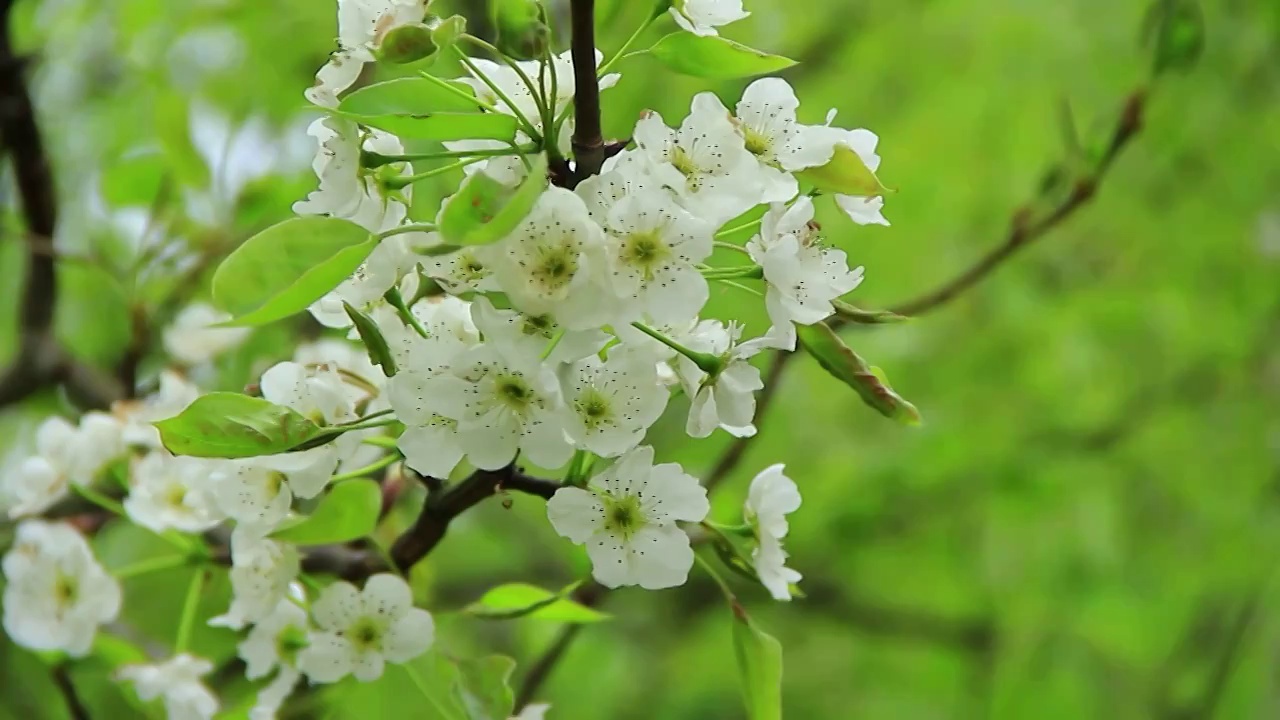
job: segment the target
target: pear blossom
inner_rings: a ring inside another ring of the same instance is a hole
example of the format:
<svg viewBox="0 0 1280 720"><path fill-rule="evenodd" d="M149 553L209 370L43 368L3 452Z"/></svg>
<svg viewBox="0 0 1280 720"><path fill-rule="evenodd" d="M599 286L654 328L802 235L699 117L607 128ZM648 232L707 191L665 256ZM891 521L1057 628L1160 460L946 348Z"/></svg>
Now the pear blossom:
<svg viewBox="0 0 1280 720"><path fill-rule="evenodd" d="M780 78L762 78L748 86L736 107L734 125L743 137L746 149L758 159L765 189L760 199L766 202L784 202L796 196L799 183L791 173L827 163L833 155L833 143L814 133L811 129L798 123L796 112L800 103L788 82Z"/></svg>
<svg viewBox="0 0 1280 720"><path fill-rule="evenodd" d="M382 676L386 662L404 663L424 653L434 641L434 621L427 611L414 607L410 588L404 580L393 574L383 573L369 577L362 591L345 582L336 582L326 588L312 605L312 615L317 628L309 638L309 645L298 653L298 667L314 683L331 683L351 674L364 683Z"/></svg>
<svg viewBox="0 0 1280 720"><path fill-rule="evenodd" d="M492 260L495 279L508 295L514 307L531 315L551 314L568 329L588 329L608 323L613 309L607 299L612 295L606 284L603 232L589 215L583 201L571 191L552 186L544 192L530 214L511 236L492 247L497 254Z"/></svg>
<svg viewBox="0 0 1280 720"><path fill-rule="evenodd" d="M669 397L666 391L658 388L656 367L648 357L622 346L611 351L606 361L593 354L561 370L561 386L564 399L563 413L566 432L575 445L604 457L617 456L637 446L642 440L645 432L663 412Z"/></svg>
<svg viewBox="0 0 1280 720"><path fill-rule="evenodd" d="M352 275L307 308L316 320L327 327L338 328L352 327L352 322L344 307L344 303L367 313L373 306L385 306L383 299L387 292L396 286L411 297L417 288L416 275L401 278L415 263L415 257L410 251L405 238L398 235L382 239L361 265Z"/></svg>
<svg viewBox="0 0 1280 720"><path fill-rule="evenodd" d="M540 357L549 348L545 361L552 366L576 361L599 353L610 340L609 335L598 329L582 330L570 330L559 324L554 317L547 315L531 315L510 310L496 310L487 298L481 297L470 305L475 326L488 342L506 347L510 352Z"/></svg>
<svg viewBox="0 0 1280 720"><path fill-rule="evenodd" d="M199 388L181 373L171 369L165 369L159 374L157 391L140 400L122 400L113 405L112 413L122 424L122 438L125 444L159 450L162 446L159 434L153 423L179 414L200 395Z"/></svg>
<svg viewBox="0 0 1280 720"><path fill-rule="evenodd" d="M68 524L27 519L17 527L14 547L3 558L2 566L6 581L2 600L4 632L18 645L35 650L61 650L74 657L81 657L89 652L98 627L117 618L121 605L120 585L98 563L84 538Z"/></svg>
<svg viewBox="0 0 1280 720"><path fill-rule="evenodd" d="M117 674L120 679L132 683L140 699L148 702L162 697L167 717L171 720L210 720L219 710L219 700L200 679L214 670L210 661L183 652L161 663L145 665L131 665L121 668Z"/></svg>
<svg viewBox="0 0 1280 720"><path fill-rule="evenodd" d="M300 215L325 215L349 220L375 233L398 225L406 216L406 207L400 200L384 197L373 176L363 171L361 164L361 149L388 155L402 154L405 150L396 136L376 130L369 131L367 138L362 141L358 126L353 121L334 116L314 120L307 132L319 142L319 150L312 167L319 180L319 188L311 192L306 199L295 203L292 210ZM405 188L400 192L407 197L411 188ZM404 165L405 172L411 171L408 165Z"/></svg>
<svg viewBox="0 0 1280 720"><path fill-rule="evenodd" d="M211 462L202 458L172 456L166 450L155 450L133 463L131 475L133 483L123 505L130 519L142 526L157 532L172 529L192 533L208 530L222 522L227 517L218 507L209 478L211 473Z"/></svg>
<svg viewBox="0 0 1280 720"><path fill-rule="evenodd" d="M751 14L744 10L742 0L680 0L669 7L669 12L679 27L689 32L702 36L718 36L717 28L747 17Z"/></svg>
<svg viewBox="0 0 1280 720"><path fill-rule="evenodd" d="M837 204L853 221L859 224L876 224L888 226L890 224L881 212L884 204L884 196L864 197L838 194L834 196ZM875 152L879 137L867 129L838 130L834 137L834 142L846 146L857 154L868 169L875 173L878 169L882 158Z"/></svg>
<svg viewBox="0 0 1280 720"><path fill-rule="evenodd" d="M789 531L786 515L795 511L801 506L801 497L795 482L785 475L783 464L775 464L758 473L752 480L744 506L744 516L755 532L757 543L752 556L757 575L776 600L791 600L790 585L799 581L802 576L797 572L786 567L787 553L783 550L781 541Z"/></svg>
<svg viewBox="0 0 1280 720"><path fill-rule="evenodd" d="M478 99L500 111L510 114L522 114L541 130L541 121L533 92L516 71L506 64L480 58L472 58L475 70L469 69L470 76L458 79L474 90ZM552 73L556 94L553 100L553 114L557 115L571 103L576 93L576 82L570 50L553 56L546 80L546 86L549 93L553 86ZM537 60L515 62L527 76L537 82L541 65ZM606 90L616 85L621 76L615 72L599 77L599 90ZM497 87L512 103L507 103L490 87L490 83ZM596 49L595 60L597 67L603 58L603 53Z"/></svg>
<svg viewBox="0 0 1280 720"><path fill-rule="evenodd" d="M164 331L162 339L165 351L173 360L184 365L193 366L207 363L219 355L240 345L250 334L251 329L242 327L214 327L219 323L231 320L232 316L206 303L197 302L183 308Z"/></svg>
<svg viewBox="0 0 1280 720"><path fill-rule="evenodd" d="M661 115L655 112L648 113L637 123L633 136L638 149L621 155L613 168L625 172L647 173L655 183L672 189L685 207L699 217L717 226L751 208L759 202L765 186L765 178L754 155L748 150L720 101L712 93L701 93L693 98L691 111L677 131L666 126Z"/></svg>
<svg viewBox="0 0 1280 720"><path fill-rule="evenodd" d="M351 86L358 77L365 63L374 60L373 51L390 31L402 25L420 22L424 19L426 3L421 0L341 0L338 4L339 48L317 74L315 86L304 92L307 99L317 105L332 108L338 105L337 95Z"/></svg>
<svg viewBox="0 0 1280 720"><path fill-rule="evenodd" d="M238 655L246 662L245 676L252 681L265 677L275 670L276 674L270 683L259 692L256 703L250 712L250 720L263 720L274 717L285 701L292 693L301 677L301 673L296 667L297 655L307 644L308 620L307 613L294 600L280 600L271 614L260 620L237 646Z"/></svg>
<svg viewBox="0 0 1280 720"><path fill-rule="evenodd" d="M713 378L685 355L676 355L674 370L691 402L686 431L692 438L708 437L718 426L737 437L751 437L756 431L753 423L756 404L754 393L763 387L760 371L747 361L763 349L785 347L785 338L774 328L764 336L745 342L740 342L742 327L733 322L727 326L715 320L703 320L690 333L680 338L680 342L689 349L718 357L724 365Z"/></svg>
<svg viewBox="0 0 1280 720"><path fill-rule="evenodd" d="M592 562L594 578L607 588L636 584L648 590L683 585L694 560L689 538L676 522L701 522L710 509L705 489L675 463L653 465L654 451L650 446L641 446L624 455L614 464L594 478L590 488L562 487L548 502L548 518L557 532L576 544L584 545Z"/></svg>
<svg viewBox="0 0 1280 720"><path fill-rule="evenodd" d="M0 492L10 517L15 518L39 514L67 495L70 485L86 485L92 483L110 464L124 454L123 424L109 414L98 412L90 412L83 416L77 426L56 415L42 422L35 434L35 453L18 462L16 467L0 478Z"/></svg>
<svg viewBox="0 0 1280 720"><path fill-rule="evenodd" d="M776 333L785 340L785 349L794 349L796 337L793 323L807 325L822 321L834 312L832 301L856 288L862 282L863 268L850 270L844 252L823 246L813 222L814 208L811 198L802 197L789 207L775 203L762 219L761 230L746 246L751 258L762 267L767 284L766 307Z"/></svg>
<svg viewBox="0 0 1280 720"><path fill-rule="evenodd" d="M229 573L233 594L231 604L226 613L210 620L210 626L240 629L248 624L258 622L272 613L288 595L291 583L296 579L300 569L300 558L296 547L261 536L252 526L237 526L231 536L232 567Z"/></svg>
<svg viewBox="0 0 1280 720"><path fill-rule="evenodd" d="M701 309L709 297L707 281L695 267L712 253L714 226L676 205L667 190L649 189L630 193L618 200L603 223L606 234L607 254L614 292L622 297L633 318L646 314L659 322L691 317Z"/></svg>

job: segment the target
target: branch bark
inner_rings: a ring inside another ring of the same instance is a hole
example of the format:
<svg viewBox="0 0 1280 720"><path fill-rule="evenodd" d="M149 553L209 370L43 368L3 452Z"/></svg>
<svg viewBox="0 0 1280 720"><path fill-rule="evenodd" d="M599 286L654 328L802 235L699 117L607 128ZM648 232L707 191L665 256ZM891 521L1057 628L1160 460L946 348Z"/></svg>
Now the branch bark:
<svg viewBox="0 0 1280 720"><path fill-rule="evenodd" d="M575 160L574 184L588 177L599 174L604 160L604 146L602 134L594 30L595 15L594 0L571 0L571 53L575 82L575 127L571 142Z"/></svg>

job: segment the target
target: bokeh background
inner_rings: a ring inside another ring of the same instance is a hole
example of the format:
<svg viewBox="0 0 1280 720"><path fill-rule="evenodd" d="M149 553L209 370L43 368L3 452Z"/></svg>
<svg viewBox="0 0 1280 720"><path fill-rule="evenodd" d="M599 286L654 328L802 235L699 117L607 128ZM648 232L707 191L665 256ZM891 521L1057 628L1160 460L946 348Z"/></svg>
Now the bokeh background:
<svg viewBox="0 0 1280 720"><path fill-rule="evenodd" d="M742 463L715 494L713 517L732 522L754 472L782 461L805 495L787 543L808 598L776 605L758 588L735 586L759 624L783 642L787 716L800 719L1101 718L1280 718L1280 326L1280 5L1270 0L1204 0L1204 52L1190 73L1161 77L1150 97L1143 129L1113 167L1093 202L955 301L911 323L845 330L848 343L885 371L926 418L922 428L902 427L877 415L805 357L790 363ZM129 349L132 307L153 307L152 323L171 313L165 281L195 253L219 254L287 213L313 184L303 91L330 48L336 8L325 0L25 0L14 10L17 45L33 54L33 85L60 192L58 335L85 361L109 368ZM866 126L880 135L891 227L857 227L820 202L826 236L866 267L866 281L850 299L865 307L891 306L940 285L1004 239L1014 210L1035 199L1048 171L1066 155L1059 119L1067 102L1086 145L1103 143L1126 96L1149 83L1151 54L1138 42L1146 3L1087 0L748 0L751 18L725 29L726 36L803 61L783 74L799 89L802 119L818 123L833 106L843 126ZM685 589L616 593L602 606L614 619L582 629L541 691L557 720L741 718L727 611L712 583L697 571ZM560 631L536 620L483 624L448 614L499 582L570 583L587 567L547 526L540 503L519 496L510 510L493 501L464 517L414 577L426 605L441 613L441 645L460 655L508 652L526 667ZM648 57L624 60L622 84L604 95L606 133L625 138L640 110L653 107L674 123L697 91L711 88L732 104L746 82L713 84L673 77ZM41 661L0 638L0 719L67 717ZM298 712L298 717L427 717L407 679L390 673L385 685L344 684ZM171 638L185 582L160 575L127 583L125 618L141 641ZM12 356L23 263L11 179L4 182L0 264L0 361ZM285 323L261 330L207 379L234 390L315 330ZM652 433L661 453L699 474L712 468L729 438L681 442L679 406ZM20 443L35 421L66 403L51 391L3 413L0 443ZM601 0L603 49L617 48L647 10L648 2ZM75 674L104 719L131 715L90 666ZM137 553L145 535L109 525L95 542L100 554ZM748 296L716 288L714 311L764 319ZM200 630L194 649L221 660L234 653L231 633ZM429 217L443 187L419 194L415 214ZM215 585L203 609L212 615L225 605L225 584Z"/></svg>

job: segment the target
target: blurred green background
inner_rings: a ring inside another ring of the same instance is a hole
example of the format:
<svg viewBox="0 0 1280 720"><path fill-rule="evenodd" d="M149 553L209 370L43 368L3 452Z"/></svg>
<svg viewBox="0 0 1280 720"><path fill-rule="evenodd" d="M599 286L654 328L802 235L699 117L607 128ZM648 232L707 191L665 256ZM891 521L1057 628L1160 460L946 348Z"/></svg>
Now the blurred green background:
<svg viewBox="0 0 1280 720"><path fill-rule="evenodd" d="M926 417L923 428L904 428L878 416L805 357L792 362L743 464L715 495L713 517L732 522L754 472L782 461L805 495L787 543L809 598L777 605L760 588L737 587L754 617L784 644L786 714L797 719L1098 718L1280 718L1280 582L1275 577L1280 537L1280 5L1272 0L1205 0L1205 52L1192 73L1162 77L1149 102L1144 129L1117 162L1094 202L958 300L910 324L846 330L848 342L885 371ZM127 350L131 304L164 318L171 266L194 252L219 252L280 218L313 184L303 91L330 48L336 8L326 0L49 0L19 4L16 37L32 53L37 99L61 194L59 334L81 358L108 367ZM937 287L1004 239L1014 210L1035 197L1046 171L1064 156L1058 117L1067 99L1086 142L1103 142L1127 93L1147 82L1150 55L1137 41L1146 2L990 0L747 0L752 17L723 30L728 37L803 61L788 72L810 123L839 108L837 123L878 132L892 228L853 226L826 201L818 203L826 235L866 269L866 282L849 298L864 307L890 306ZM584 628L538 696L553 703L552 719L740 719L728 613L709 579L696 571L684 589L616 592L604 606L614 620ZM546 524L541 503L517 496L510 511L493 501L463 518L415 576L427 607L442 612L440 646L459 656L510 653L526 668L559 629L532 621L484 624L447 615L498 582L568 583L587 566ZM604 95L606 133L624 138L642 108L658 109L674 124L703 83L670 75L648 57L624 60L622 83ZM67 716L37 659L6 644L0 657L0 718L61 718ZM298 717L418 717L421 701L404 677L390 673L386 686L342 685ZM128 583L125 616L145 641L170 638L185 583L160 577ZM0 256L0 361L12 355L22 261L9 182ZM259 368L289 355L301 330L280 325L261 331L210 380L237 389ZM695 476L712 467L729 438L683 443L678 405L652 434L661 456L682 460ZM648 2L600 0L602 49L615 49L643 17ZM16 438L61 401L51 393L3 416L4 437ZM714 312L764 319L762 309L731 290L715 289ZM136 552L140 534L110 526L97 541L100 553ZM197 635L195 648L220 660L233 652L231 634L210 630ZM431 215L443 187L419 194L414 214ZM745 82L710 87L732 104ZM163 247L134 272L138 245ZM102 689L102 718L124 715ZM211 593L206 610L219 612L226 597Z"/></svg>

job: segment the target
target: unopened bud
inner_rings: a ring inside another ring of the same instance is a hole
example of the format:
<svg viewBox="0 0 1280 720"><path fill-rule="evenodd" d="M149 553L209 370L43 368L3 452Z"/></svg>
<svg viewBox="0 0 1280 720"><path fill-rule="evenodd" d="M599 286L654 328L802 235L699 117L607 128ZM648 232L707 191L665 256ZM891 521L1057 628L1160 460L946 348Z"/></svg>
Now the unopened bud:
<svg viewBox="0 0 1280 720"><path fill-rule="evenodd" d="M541 57L548 47L550 34L542 8L536 0L494 0L491 5L491 17L495 30L495 44L504 53L515 58L525 60Z"/></svg>
<svg viewBox="0 0 1280 720"><path fill-rule="evenodd" d="M398 64L405 64L415 62L433 56L438 48L433 38L433 31L426 24L414 23L396 27L387 33L377 51L378 60Z"/></svg>

